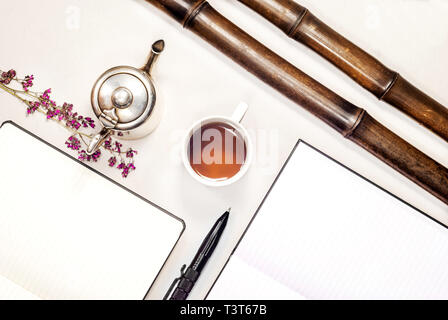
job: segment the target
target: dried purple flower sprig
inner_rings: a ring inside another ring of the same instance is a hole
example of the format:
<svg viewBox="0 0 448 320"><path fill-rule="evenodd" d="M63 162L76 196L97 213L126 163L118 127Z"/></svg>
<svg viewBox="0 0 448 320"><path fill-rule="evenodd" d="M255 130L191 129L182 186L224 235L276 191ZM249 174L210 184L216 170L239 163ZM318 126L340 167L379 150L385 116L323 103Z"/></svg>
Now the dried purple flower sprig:
<svg viewBox="0 0 448 320"><path fill-rule="evenodd" d="M73 110L73 105L68 103L59 106L51 97L51 89L48 89L43 92L34 92L29 89L33 87L35 79L33 75L27 76L23 79L19 79L15 70L12 69L6 72L0 71L0 88L12 95L24 103L27 107L27 115L33 115L36 111L45 115L48 120L54 121L67 129L73 134L66 140L65 145L72 150L78 152L78 159L82 161L93 162L97 162L103 154L100 149L92 155L88 155L84 148L89 145L93 135L84 131L95 128L95 123L92 118L82 116ZM135 170L134 158L137 152L131 148L123 151L123 145L109 137L101 147L103 149L111 154L108 163L110 167L115 167L120 170L123 177L128 177L129 173ZM14 88L13 84L14 84L21 89Z"/></svg>

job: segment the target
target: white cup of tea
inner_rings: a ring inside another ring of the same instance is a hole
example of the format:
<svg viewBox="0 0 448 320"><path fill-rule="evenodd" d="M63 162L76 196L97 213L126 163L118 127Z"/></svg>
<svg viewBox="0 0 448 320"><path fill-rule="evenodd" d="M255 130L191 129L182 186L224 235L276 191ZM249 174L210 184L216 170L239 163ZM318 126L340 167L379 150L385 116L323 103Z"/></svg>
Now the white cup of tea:
<svg viewBox="0 0 448 320"><path fill-rule="evenodd" d="M188 130L183 143L182 154L182 158L185 168L194 179L203 184L212 187L227 186L239 180L245 175L248 170L252 160L252 143L247 130L240 124L248 109L247 103L240 103L231 117L221 116L213 116L202 119L198 121Z"/></svg>

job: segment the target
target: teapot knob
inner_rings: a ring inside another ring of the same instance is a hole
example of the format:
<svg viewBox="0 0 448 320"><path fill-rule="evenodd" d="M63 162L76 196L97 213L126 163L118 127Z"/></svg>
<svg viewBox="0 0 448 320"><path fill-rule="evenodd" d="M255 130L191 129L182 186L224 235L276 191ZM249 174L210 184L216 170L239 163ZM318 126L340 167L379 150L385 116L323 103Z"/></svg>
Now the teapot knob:
<svg viewBox="0 0 448 320"><path fill-rule="evenodd" d="M124 87L120 87L116 89L115 89L113 93L111 98L112 102L115 107L120 109L124 109L128 107L132 104L133 100L133 96L132 92L128 89Z"/></svg>

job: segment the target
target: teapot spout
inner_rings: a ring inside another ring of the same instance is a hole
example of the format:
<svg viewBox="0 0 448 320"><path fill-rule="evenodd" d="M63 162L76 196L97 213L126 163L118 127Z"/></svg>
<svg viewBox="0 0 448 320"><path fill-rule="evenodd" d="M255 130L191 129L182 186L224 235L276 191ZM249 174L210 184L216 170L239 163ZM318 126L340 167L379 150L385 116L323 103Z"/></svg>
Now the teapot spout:
<svg viewBox="0 0 448 320"><path fill-rule="evenodd" d="M145 73L151 74L151 71L153 66L157 60L159 56L163 51L165 47L165 42L162 40L158 40L152 45L151 52L149 56L148 60L146 64L142 69Z"/></svg>

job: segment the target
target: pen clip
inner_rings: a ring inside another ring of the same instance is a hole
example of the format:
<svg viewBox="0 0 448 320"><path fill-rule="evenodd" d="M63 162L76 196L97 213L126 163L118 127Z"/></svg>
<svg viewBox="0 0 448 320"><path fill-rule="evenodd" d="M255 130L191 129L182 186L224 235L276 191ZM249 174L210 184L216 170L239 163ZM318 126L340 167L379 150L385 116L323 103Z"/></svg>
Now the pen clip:
<svg viewBox="0 0 448 320"><path fill-rule="evenodd" d="M185 270L187 266L184 264L181 269L180 272L181 272L180 277L176 278L171 285L168 290L163 299L164 300L168 300L170 295L174 291L175 287L178 283L184 276L185 274Z"/></svg>

